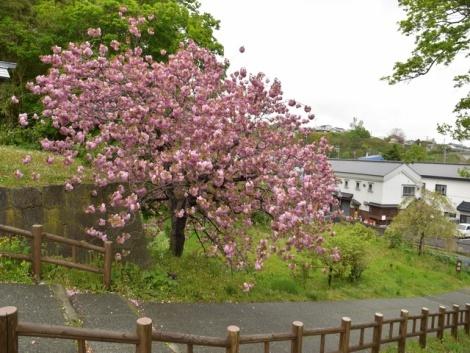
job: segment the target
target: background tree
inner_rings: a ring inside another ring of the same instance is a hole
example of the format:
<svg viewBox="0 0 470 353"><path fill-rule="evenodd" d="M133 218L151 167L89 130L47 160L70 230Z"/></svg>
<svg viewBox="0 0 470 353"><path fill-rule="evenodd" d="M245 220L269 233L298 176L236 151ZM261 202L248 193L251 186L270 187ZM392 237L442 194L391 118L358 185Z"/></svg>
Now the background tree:
<svg viewBox="0 0 470 353"><path fill-rule="evenodd" d="M371 137L370 133L364 126L364 122L356 117L354 117L352 122L350 124L350 129L347 133L352 137L363 138L369 138Z"/></svg>
<svg viewBox="0 0 470 353"><path fill-rule="evenodd" d="M17 116L19 112L37 113L41 108L36 96L30 93L25 87L26 82L38 75L46 73L48 66L41 62L40 56L49 52L52 45L65 46L70 42L81 42L87 38L87 28L101 28L103 34L101 40L108 44L113 40L118 40L124 47L132 43L125 42L129 39L140 45L145 54L149 54L157 61L165 60L166 56L161 52L173 53L177 51L180 42L189 38L201 46L219 54L223 52L222 47L213 36L213 32L218 26L218 22L209 14L199 12L199 5L197 1L157 0L92 0L80 1L64 0L60 1L46 0L1 0L0 5L0 59L15 62L19 65L12 72L12 79L7 83L0 85L0 124L3 131L17 126ZM127 22L118 15L120 6L125 6L128 13L136 17L151 14L155 17L147 21L147 25L155 34L151 36L144 30L140 38L128 37ZM41 137L50 137L54 130L50 128L50 124L36 125L32 123L29 128L35 127L22 132L22 136L31 141L37 140ZM10 98L13 94L20 99L20 105L12 105ZM26 131L31 134L26 137Z"/></svg>
<svg viewBox="0 0 470 353"><path fill-rule="evenodd" d="M468 58L470 54L470 2L466 0L399 0L399 4L406 14L406 18L398 23L400 31L407 36L415 36L415 45L410 58L403 62L395 62L393 74L387 77L388 82L392 84L402 81L411 80L426 74L435 66L440 64L449 65L458 57ZM469 114L470 104L470 92L457 103L455 110L457 118L454 126L443 124L439 127L439 131L449 133L455 138L461 140L470 138L470 118ZM456 87L462 87L470 83L470 70L454 77Z"/></svg>
<svg viewBox="0 0 470 353"><path fill-rule="evenodd" d="M419 144L413 144L411 147L406 150L402 157L403 161L407 163L411 163L415 162L424 161L427 159L427 152L425 147Z"/></svg>
<svg viewBox="0 0 470 353"><path fill-rule="evenodd" d="M183 253L187 227L191 229L203 244L224 255L232 265L244 266L249 259L246 255L251 247L256 247L256 268L261 268L264 259L271 251L279 251L288 260L293 249L321 250L323 235L329 224L326 216L334 203L335 178L326 156L329 147L324 139L315 144L305 143L308 131L304 126L312 119L311 108L292 100L285 101L279 80L270 81L262 74L248 75L246 68L227 75L225 62L219 62L215 54L191 41L181 44L179 50L163 62L156 62L139 47L125 48L116 39L108 46L100 29L88 29L95 41L69 45L67 49L53 47L53 54L42 58L43 62L52 66L47 75L37 77L36 82L28 85L32 92L42 96L43 116L52 119L52 126L61 134L60 139L42 141L43 148L62 154L67 165L78 155L83 155L94 168L95 183L100 187L112 184L117 186L107 205L89 205L87 212L92 213L122 207L125 211L115 211L95 228L87 230L89 234L106 239L102 226L123 227L142 206L152 211L159 220L171 219L170 246L174 255L179 256ZM261 212L271 219L272 237L254 241L248 232L252 216ZM126 18L131 34L138 39L148 26L145 18ZM64 187L71 191L81 180L81 169ZM20 114L20 124L27 125L30 120L26 114Z"/></svg>
<svg viewBox="0 0 470 353"><path fill-rule="evenodd" d="M456 232L456 226L448 217L444 215L443 211L448 211L452 209L451 205L445 196L428 191L422 190L422 194L421 198L411 200L405 209L401 210L397 216L393 220L387 230L387 235L393 234L396 235L398 234L405 239L409 239L418 244L418 254L421 255L424 250L425 239L431 237L439 237L441 238L454 236Z"/></svg>
<svg viewBox="0 0 470 353"><path fill-rule="evenodd" d="M401 144L402 144L405 142L406 136L403 130L399 128L396 128L392 129L388 136L389 140L393 140L392 139Z"/></svg>
<svg viewBox="0 0 470 353"><path fill-rule="evenodd" d="M400 145L396 144L393 144L383 155L383 157L385 160L389 160L400 161L402 160L403 150L403 149Z"/></svg>

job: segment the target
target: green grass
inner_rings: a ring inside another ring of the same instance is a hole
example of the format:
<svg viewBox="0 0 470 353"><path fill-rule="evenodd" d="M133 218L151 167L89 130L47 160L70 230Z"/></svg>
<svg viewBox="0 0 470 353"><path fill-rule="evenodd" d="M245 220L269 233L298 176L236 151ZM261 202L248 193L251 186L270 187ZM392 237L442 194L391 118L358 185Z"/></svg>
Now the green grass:
<svg viewBox="0 0 470 353"><path fill-rule="evenodd" d="M64 166L62 158L56 157L53 165L48 165L45 161L49 154L45 152L23 149L16 147L0 145L0 186L5 187L44 186L54 184L61 184L71 177L79 164L77 160L72 166ZM32 158L31 163L26 165L22 163L23 158L29 154ZM17 179L14 174L18 168L24 175L22 179ZM31 179L32 172L40 173L40 179L36 181Z"/></svg>
<svg viewBox="0 0 470 353"><path fill-rule="evenodd" d="M153 260L153 265L143 270L132 264L113 264L113 290L131 298L169 302L248 302L330 300L423 296L470 287L470 272L455 273L455 265L432 255L417 256L413 249L389 249L384 238L375 238L370 241L368 249L369 265L358 282L351 282L346 279L334 279L331 288L328 287L326 274L320 269L312 270L304 281L300 275L294 275L285 262L274 256L267 261L264 270L260 272L252 270L233 271L219 258L206 256L195 239L191 236L187 241L184 255L180 258L173 257L168 251L168 239L162 233L150 241L149 247ZM101 276L50 265L43 268L43 277L46 282L60 283L67 287L75 287L82 290L103 291ZM28 276L29 264L22 264L15 271L0 271L0 281L8 281L31 282ZM255 287L247 293L242 290L244 282L256 283ZM261 226L252 230L252 236L257 237L265 231ZM3 259L0 263L9 262L12 270L11 260Z"/></svg>
<svg viewBox="0 0 470 353"><path fill-rule="evenodd" d="M461 330L456 340L448 334L445 335L443 340L441 341L436 338L432 338L428 339L427 345L425 349L420 348L418 342L414 340L407 341L406 350L407 353L470 353L470 336L465 334ZM384 353L396 353L397 351L396 344L392 344L381 352Z"/></svg>

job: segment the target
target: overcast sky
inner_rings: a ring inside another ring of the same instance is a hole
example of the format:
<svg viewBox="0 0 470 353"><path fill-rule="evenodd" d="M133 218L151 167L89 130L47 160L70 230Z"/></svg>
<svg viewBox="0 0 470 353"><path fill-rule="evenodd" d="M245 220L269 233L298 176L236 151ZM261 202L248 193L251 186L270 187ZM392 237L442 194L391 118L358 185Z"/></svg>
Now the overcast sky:
<svg viewBox="0 0 470 353"><path fill-rule="evenodd" d="M314 125L327 124L347 128L353 117L358 117L374 135L385 136L395 127L403 129L408 139L433 137L441 143L445 138L436 132L437 122L452 122L454 118L452 111L455 104L464 93L453 88L452 77L465 71L463 60L456 62L450 67L438 67L426 76L410 82L390 86L379 78L391 73L395 61L406 58L413 47L413 38L407 38L397 31L397 21L404 17L395 0L202 0L202 10L208 12L221 21L221 29L215 35L225 47L225 57L229 59L233 69L244 66L251 72L262 71L270 77L281 79L286 98L293 98L312 106L317 118ZM247 51L241 55L238 50L242 44Z"/></svg>

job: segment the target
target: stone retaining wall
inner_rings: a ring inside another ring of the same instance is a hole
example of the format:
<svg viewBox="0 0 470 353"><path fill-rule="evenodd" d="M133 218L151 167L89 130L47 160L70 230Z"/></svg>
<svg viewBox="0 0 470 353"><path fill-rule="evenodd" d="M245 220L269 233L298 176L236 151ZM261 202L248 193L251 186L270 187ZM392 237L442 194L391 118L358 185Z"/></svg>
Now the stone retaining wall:
<svg viewBox="0 0 470 353"><path fill-rule="evenodd" d="M84 240L101 245L103 243L98 239L94 239L85 233L86 228L96 226L96 222L99 216L87 214L83 210L90 204L99 204L111 193L111 189L99 191L97 196L92 196L92 191L96 188L92 185L80 185L70 192L66 192L63 185L53 185L42 187L8 188L0 187L0 223L24 229L30 229L33 224L43 224L45 231L73 239ZM131 237L126 243L124 248L131 251L128 260L142 264L148 260L141 216L138 214L131 223L120 229L104 228L110 239L114 240L116 236L123 232L130 233ZM65 248L64 252L69 251Z"/></svg>

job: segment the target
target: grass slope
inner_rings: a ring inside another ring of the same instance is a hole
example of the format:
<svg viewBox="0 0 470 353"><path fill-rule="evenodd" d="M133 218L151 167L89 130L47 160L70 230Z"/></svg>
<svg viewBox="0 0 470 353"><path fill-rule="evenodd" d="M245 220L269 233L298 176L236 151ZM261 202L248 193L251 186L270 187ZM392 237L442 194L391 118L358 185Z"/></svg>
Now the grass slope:
<svg viewBox="0 0 470 353"><path fill-rule="evenodd" d="M79 164L77 161L70 166L64 166L62 158L56 157L53 164L48 165L45 161L49 154L41 151L23 149L16 147L0 145L0 187L14 187L37 186L43 186L53 184L61 184L71 177ZM29 154L32 158L31 163L24 165L22 162L23 158ZM37 182L31 179L32 172L36 172L40 174L40 178ZM21 171L24 175L22 179L17 179L14 174L17 169Z"/></svg>
<svg viewBox="0 0 470 353"><path fill-rule="evenodd" d="M381 238L372 239L368 249L369 265L358 282L335 279L329 289L326 274L320 269L312 271L305 282L298 276L294 276L285 262L274 256L268 260L264 270L260 272L252 270L232 271L218 258L205 256L196 240L190 237L183 258L175 258L168 253L168 240L164 235L160 235L152 240L149 247L155 264L146 269L141 269L131 264L113 266L113 290L128 297L167 302L249 302L327 300L357 299L387 297L424 296L470 286L470 273L455 273L455 264L447 263L432 255L417 256L413 249L389 249L385 240ZM60 283L68 287L76 287L82 290L102 291L101 276L49 265L44 268L44 279L49 282ZM28 274L29 264L18 265L11 260L3 259L0 263L0 281L30 282ZM257 284L248 294L242 290L244 281ZM15 242L4 241L0 248L7 249L13 245L21 249ZM259 228L253 232L263 232Z"/></svg>

